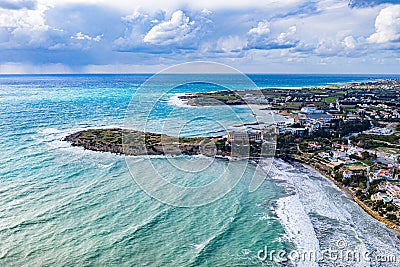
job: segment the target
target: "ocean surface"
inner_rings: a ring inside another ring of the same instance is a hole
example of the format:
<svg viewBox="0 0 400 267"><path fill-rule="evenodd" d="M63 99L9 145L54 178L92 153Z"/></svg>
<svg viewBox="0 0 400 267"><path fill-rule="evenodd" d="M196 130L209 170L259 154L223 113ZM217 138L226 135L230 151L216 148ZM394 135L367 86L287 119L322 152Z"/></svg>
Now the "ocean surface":
<svg viewBox="0 0 400 267"><path fill-rule="evenodd" d="M225 89L217 85L197 82L180 86L163 95L156 103L142 101L140 105L129 105L134 95L142 99L149 97L138 89L152 75L0 75L0 266L400 266L400 243L395 233L366 214L331 182L313 170L299 164L276 160L270 165L260 162L264 171L255 175L264 175L264 183L254 192L248 192L249 184L255 171L255 165L250 162L237 184L222 197L208 204L195 207L178 207L165 204L149 196L131 176L124 156L88 151L73 147L61 140L68 134L86 128L125 126L128 106L134 122L133 128L147 124L150 131L161 132L167 122L169 129L178 128L183 136L224 134L225 125L232 126L238 121L232 119L232 112L245 122L251 122L254 118L248 109L239 106L228 110L188 107L176 97L183 93L216 91ZM233 169L243 163L218 160L210 162L201 157L179 157L173 158L153 157L152 164L174 183L189 186L200 186L211 182L231 164ZM371 78L400 78L395 76L371 75L248 75L259 88L315 86L367 80ZM347 259L342 256L328 258L327 263L297 259L301 252L311 251L321 256L326 249L368 253L369 258ZM133 157L130 167L145 180L152 179L144 164L145 158ZM171 165L171 160L186 170L194 170L195 175L180 175ZM154 93L173 82L173 75L154 87ZM232 81L231 89L252 89ZM151 115L143 116L142 110L153 104ZM273 250L281 252L280 259L275 253L269 254ZM198 118L186 122L188 117Z"/></svg>

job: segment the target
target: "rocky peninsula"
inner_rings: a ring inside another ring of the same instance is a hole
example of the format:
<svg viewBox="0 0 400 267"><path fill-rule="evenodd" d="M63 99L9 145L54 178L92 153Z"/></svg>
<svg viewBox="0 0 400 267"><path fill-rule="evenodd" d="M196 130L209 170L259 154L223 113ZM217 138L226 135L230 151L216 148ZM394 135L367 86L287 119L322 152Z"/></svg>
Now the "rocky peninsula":
<svg viewBox="0 0 400 267"><path fill-rule="evenodd" d="M212 156L216 154L216 142L215 138L183 138L173 137L162 134L143 132L132 130L117 128L111 129L90 129L77 132L67 136L62 140L70 142L72 146L82 147L86 149L94 151L109 152L118 154L129 155L198 155L202 154L208 156Z"/></svg>
<svg viewBox="0 0 400 267"><path fill-rule="evenodd" d="M209 157L222 157L227 159L234 158L247 158L274 157L275 147L266 146L267 142L258 142L246 140L230 140L226 137L174 137L163 134L137 131L128 129L113 128L111 129L90 129L77 132L66 136L63 140L71 143L72 146L81 147L92 151L109 152L124 155L131 155L135 156L144 155L168 155L172 156L187 155L201 155Z"/></svg>

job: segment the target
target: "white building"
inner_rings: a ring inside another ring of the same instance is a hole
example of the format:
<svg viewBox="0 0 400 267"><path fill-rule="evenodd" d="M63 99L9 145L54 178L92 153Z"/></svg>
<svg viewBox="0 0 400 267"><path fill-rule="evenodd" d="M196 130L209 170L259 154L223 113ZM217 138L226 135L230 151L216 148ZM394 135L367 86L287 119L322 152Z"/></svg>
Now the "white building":
<svg viewBox="0 0 400 267"><path fill-rule="evenodd" d="M301 108L300 112L302 113L309 114L317 114L324 113L324 111L323 110L319 110L315 107L309 106L310 107L305 107Z"/></svg>

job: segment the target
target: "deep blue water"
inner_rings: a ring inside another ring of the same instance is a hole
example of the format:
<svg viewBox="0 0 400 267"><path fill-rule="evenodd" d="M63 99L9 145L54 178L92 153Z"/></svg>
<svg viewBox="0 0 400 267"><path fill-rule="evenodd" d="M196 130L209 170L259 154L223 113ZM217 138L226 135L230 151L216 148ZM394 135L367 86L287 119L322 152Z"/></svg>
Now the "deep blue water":
<svg viewBox="0 0 400 267"><path fill-rule="evenodd" d="M394 254L398 249L395 237L386 227L374 221L326 180L314 172L299 165L292 166L283 162L274 163L270 172L265 181L256 192L250 193L247 187L255 169L250 163L241 180L225 197L205 206L188 208L173 207L159 202L143 192L130 175L124 157L107 153L98 153L71 147L60 139L79 129L98 127L124 126L128 106L134 128L140 128L147 122L147 129L160 132L166 123L170 130L178 129L184 135L209 134L241 121L252 121L252 116L248 109L241 107L230 109L182 107L172 100L175 94L224 90L221 86L196 82L180 86L162 95L157 103L145 102L153 94L174 83L175 76L169 76L154 86L154 91L140 91L139 86L152 75L0 75L0 197L0 266L180 266L274 266L257 260L257 252L267 244L270 248L290 250L299 247L321 249L335 243L335 236L346 237L356 248L384 250ZM193 176L189 171L179 176L168 158L153 158L152 163L174 182L193 184L213 181L231 164L235 168L241 165L220 160L209 163L203 158L176 158L171 160L186 170L195 169L203 164L207 167ZM389 77L372 75L248 75L259 88L314 86ZM139 157L130 162L138 174L146 178L149 173L144 167L143 159ZM234 89L254 89L233 80L230 85ZM130 103L134 95L140 98L140 105ZM297 194L286 199L288 188ZM152 105L150 116L142 111Z"/></svg>

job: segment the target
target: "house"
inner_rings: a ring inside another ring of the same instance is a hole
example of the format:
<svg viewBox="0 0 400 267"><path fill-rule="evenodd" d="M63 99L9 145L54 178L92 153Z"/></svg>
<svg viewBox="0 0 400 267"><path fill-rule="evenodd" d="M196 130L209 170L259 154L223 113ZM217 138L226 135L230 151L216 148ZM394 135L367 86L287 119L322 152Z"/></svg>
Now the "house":
<svg viewBox="0 0 400 267"><path fill-rule="evenodd" d="M344 119L347 121L356 121L361 120L361 117L357 115L349 115Z"/></svg>
<svg viewBox="0 0 400 267"><path fill-rule="evenodd" d="M381 192L382 191L386 192L386 194L390 199L392 201L397 203L400 202L400 187L397 185L393 184L389 182L385 182L385 183L379 185L378 188Z"/></svg>
<svg viewBox="0 0 400 267"><path fill-rule="evenodd" d="M370 130L365 131L364 133L368 134L377 135L391 135L393 133L390 129L384 128L380 128L376 127Z"/></svg>
<svg viewBox="0 0 400 267"><path fill-rule="evenodd" d="M330 122L333 118L334 117L330 114L322 113L311 113L306 115L306 119L310 122L317 122L317 121L322 123L326 123Z"/></svg>
<svg viewBox="0 0 400 267"><path fill-rule="evenodd" d="M309 106L301 108L300 112L302 113L309 114L313 114L324 113L324 111L323 110L319 110L314 106Z"/></svg>
<svg viewBox="0 0 400 267"><path fill-rule="evenodd" d="M228 138L227 138L229 143L236 142L252 142L261 143L263 140L263 135L262 131L250 130L246 131L232 131L228 132Z"/></svg>
<svg viewBox="0 0 400 267"><path fill-rule="evenodd" d="M311 131L313 132L318 131L321 127L322 129L322 124L320 122L316 122L312 124L311 125Z"/></svg>
<svg viewBox="0 0 400 267"><path fill-rule="evenodd" d="M319 155L318 156L322 158L328 158L331 156L326 152L321 152L317 154Z"/></svg>
<svg viewBox="0 0 400 267"><path fill-rule="evenodd" d="M299 136L304 136L308 134L308 129L306 128L292 128L292 135Z"/></svg>
<svg viewBox="0 0 400 267"><path fill-rule="evenodd" d="M332 151L332 157L336 159L343 158L347 158L347 154L346 152L338 151L334 150L336 151Z"/></svg>
<svg viewBox="0 0 400 267"><path fill-rule="evenodd" d="M373 171L373 175L372 179L373 181L382 180L388 180L392 179L393 175L392 171L390 170L385 169L381 169L379 170L375 170Z"/></svg>
<svg viewBox="0 0 400 267"><path fill-rule="evenodd" d="M354 155L360 158L362 158L365 151L363 148L358 147L354 146L350 146L347 150L347 154L350 155Z"/></svg>
<svg viewBox="0 0 400 267"><path fill-rule="evenodd" d="M227 139L229 143L236 142L247 142L248 140L248 136L246 132L239 132L231 131L229 132L228 133L228 137Z"/></svg>
<svg viewBox="0 0 400 267"><path fill-rule="evenodd" d="M340 151L342 152L346 152L348 149L349 148L348 145L337 143L333 143L332 145L335 149Z"/></svg>
<svg viewBox="0 0 400 267"><path fill-rule="evenodd" d="M337 162L343 164L353 164L357 162L356 160L351 159L348 157L339 157L341 158L337 158Z"/></svg>
<svg viewBox="0 0 400 267"><path fill-rule="evenodd" d="M261 143L263 140L263 133L261 131L251 130L249 132L248 130L249 141L252 142Z"/></svg>
<svg viewBox="0 0 400 267"><path fill-rule="evenodd" d="M385 202L389 202L393 200L390 197L383 193L379 192L371 196L371 200L375 201L379 201L381 200Z"/></svg>
<svg viewBox="0 0 400 267"><path fill-rule="evenodd" d="M396 185L392 184L389 185L392 185L388 188L387 193L387 195L391 198L393 202L400 202L400 187Z"/></svg>
<svg viewBox="0 0 400 267"><path fill-rule="evenodd" d="M311 150L319 150L323 147L317 142L311 142L309 143L308 144L308 149Z"/></svg>
<svg viewBox="0 0 400 267"><path fill-rule="evenodd" d="M284 134L290 132L291 132L291 128L290 128L283 126L279 126L279 134Z"/></svg>
<svg viewBox="0 0 400 267"><path fill-rule="evenodd" d="M349 170L346 170L344 171L342 177L343 175L343 180L346 179L352 179L350 178L354 175L353 171Z"/></svg>

